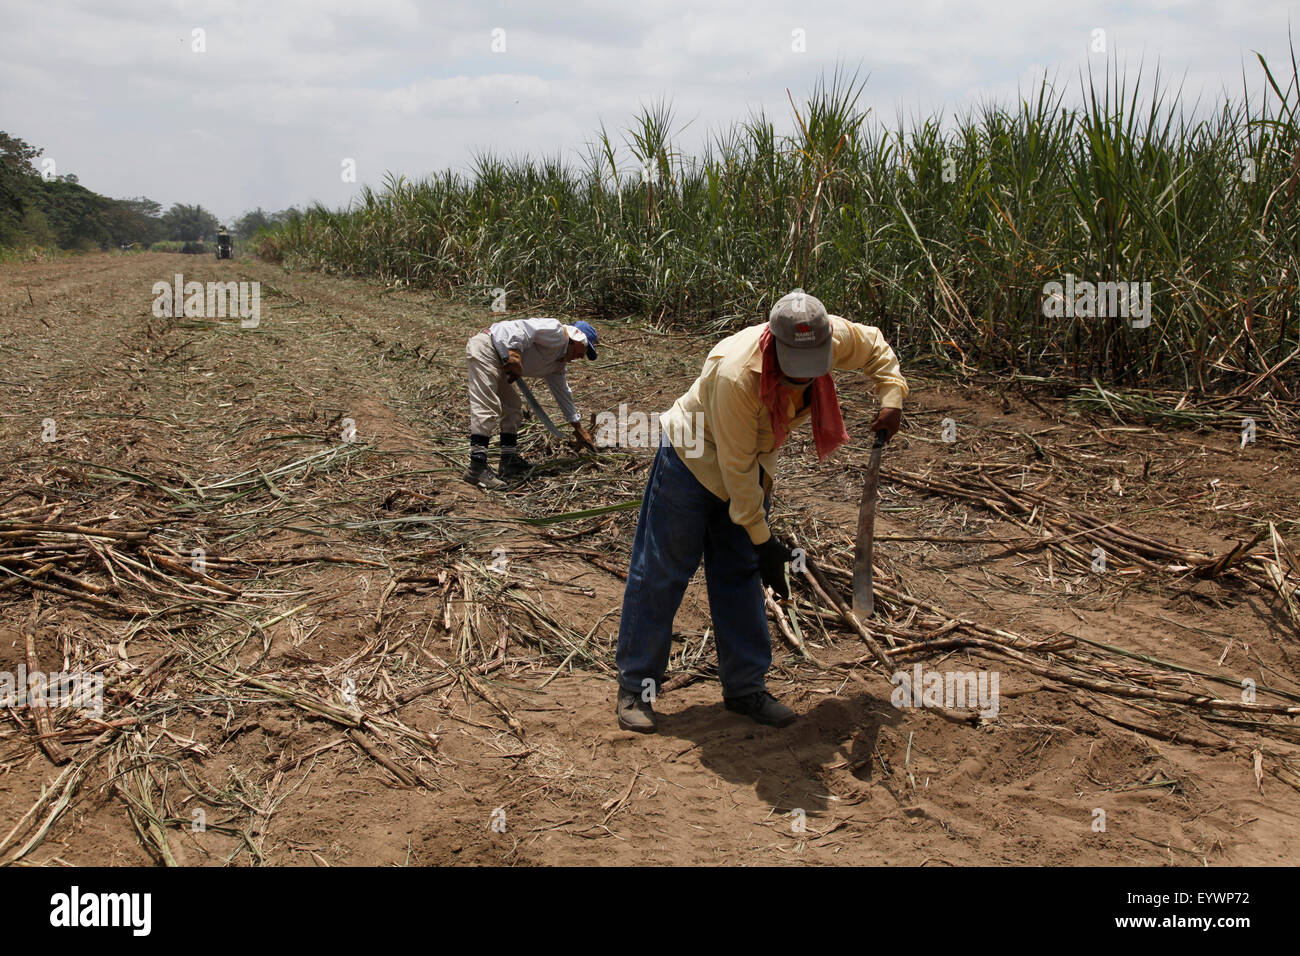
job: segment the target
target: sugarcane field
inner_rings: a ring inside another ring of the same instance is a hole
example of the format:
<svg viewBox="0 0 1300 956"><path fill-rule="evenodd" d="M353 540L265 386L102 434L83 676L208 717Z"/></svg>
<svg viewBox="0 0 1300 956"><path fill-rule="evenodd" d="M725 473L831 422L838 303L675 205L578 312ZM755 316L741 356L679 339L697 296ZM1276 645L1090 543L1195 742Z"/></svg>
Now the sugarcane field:
<svg viewBox="0 0 1300 956"><path fill-rule="evenodd" d="M106 926L81 901L96 868L785 867L1031 868L1209 872L1300 863L1300 74L1285 9L1263 5L1225 36L1228 67L1185 59L1218 22L1197 2L1190 22L1136 3L1066 17L1069 42L1021 56L1019 41L967 77L894 94L893 78L912 74L832 11L769 11L735 36L704 26L747 15L663 10L544 13L378 4L394 55L428 79L373 102L361 88L388 75L363 14L321 6L310 43L358 54L318 102L310 68L293 95L243 45L286 42L289 14L155 14L168 70L229 77L230 105L195 85L193 125L247 156L113 173L117 146L79 151L74 118L41 117L6 83L0 184L0 862L14 875L45 871L68 896L52 902L51 926ZM46 23L21 2L21 30L0 41L9 61L57 27L104 21L129 61L156 42L133 16L67 6ZM691 40L642 75L586 48L607 27L630 62L680 27ZM473 51L419 54L401 34L443 23ZM530 108L550 117L556 139L521 148ZM1133 880L1105 920L1160 899ZM977 62L977 41L957 33L943 55ZM675 80L684 64L717 55L717 72ZM442 136L400 132L448 109ZM146 93L113 108L146 124ZM547 42L574 34L557 76ZM240 108L266 139L232 133Z"/></svg>

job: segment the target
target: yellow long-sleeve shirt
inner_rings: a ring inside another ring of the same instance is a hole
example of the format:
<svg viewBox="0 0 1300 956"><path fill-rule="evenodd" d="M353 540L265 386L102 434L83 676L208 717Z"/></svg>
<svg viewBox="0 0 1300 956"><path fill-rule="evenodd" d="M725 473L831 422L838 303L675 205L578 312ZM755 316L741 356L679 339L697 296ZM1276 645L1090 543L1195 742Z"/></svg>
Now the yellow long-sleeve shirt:
<svg viewBox="0 0 1300 956"><path fill-rule="evenodd" d="M707 357L701 374L687 392L661 418L661 425L683 462L707 490L728 502L731 521L745 528L755 546L763 543L771 537L763 510L764 491L760 481L760 469L772 476L777 456L770 416L760 397L762 354L759 343L767 322L747 328L719 342ZM829 315L834 343L834 369L863 371L874 384L882 407L900 408L909 391L896 356L879 329ZM797 411L791 392L790 432L811 418L811 405Z"/></svg>

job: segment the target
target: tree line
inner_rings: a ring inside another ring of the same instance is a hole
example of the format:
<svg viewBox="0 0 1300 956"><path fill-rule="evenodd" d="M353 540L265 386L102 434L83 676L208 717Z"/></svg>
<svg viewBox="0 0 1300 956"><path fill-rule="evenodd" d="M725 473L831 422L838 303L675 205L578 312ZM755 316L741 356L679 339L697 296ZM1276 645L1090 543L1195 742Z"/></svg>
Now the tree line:
<svg viewBox="0 0 1300 956"><path fill-rule="evenodd" d="M214 214L200 205L174 204L165 212L161 204L144 196L117 200L102 196L80 185L75 174L46 176L37 164L44 150L0 130L0 248L40 247L76 251L89 251L138 246L146 248L164 241L199 242L214 238L221 223ZM259 207L228 223L231 234L240 239L250 239L261 229L270 229L294 220L300 213L296 207L269 213Z"/></svg>

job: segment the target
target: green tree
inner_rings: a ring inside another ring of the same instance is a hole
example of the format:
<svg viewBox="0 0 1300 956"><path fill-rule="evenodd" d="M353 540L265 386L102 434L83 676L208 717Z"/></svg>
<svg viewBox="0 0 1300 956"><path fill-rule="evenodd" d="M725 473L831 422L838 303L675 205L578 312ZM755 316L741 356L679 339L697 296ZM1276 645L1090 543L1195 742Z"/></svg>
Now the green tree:
<svg viewBox="0 0 1300 956"><path fill-rule="evenodd" d="M38 175L34 162L44 150L31 146L24 141L0 130L0 174Z"/></svg>
<svg viewBox="0 0 1300 956"><path fill-rule="evenodd" d="M118 246L135 243L147 246L164 238L165 230L161 217L162 205L145 197L136 198L107 200L105 215L113 244Z"/></svg>
<svg viewBox="0 0 1300 956"><path fill-rule="evenodd" d="M0 245L12 245L24 243L22 222L32 196L40 182L34 162L42 151L5 132L0 131Z"/></svg>
<svg viewBox="0 0 1300 956"><path fill-rule="evenodd" d="M214 236L220 224L216 216L199 205L188 205L176 203L161 217L166 239L184 241L200 241L207 237Z"/></svg>
<svg viewBox="0 0 1300 956"><path fill-rule="evenodd" d="M110 222L109 212L113 201L97 194L74 182L61 177L47 182L39 181L40 189L33 201L45 214L61 248L88 251L107 248L114 243L114 231Z"/></svg>
<svg viewBox="0 0 1300 956"><path fill-rule="evenodd" d="M260 207L245 214L236 220L233 227L234 234L241 239L250 239L259 229L270 228L272 224L264 210Z"/></svg>
<svg viewBox="0 0 1300 956"><path fill-rule="evenodd" d="M301 220L304 214L296 207L291 207L272 213L269 217L270 225L274 228Z"/></svg>
<svg viewBox="0 0 1300 956"><path fill-rule="evenodd" d="M43 150L0 130L0 246L56 245L65 249L94 250L136 242L148 244L165 237L162 206L144 196L118 200L102 196L81 186L75 174L65 174L47 181L39 173L36 162ZM215 219L197 207L182 207L198 229L207 226L206 215L215 230Z"/></svg>

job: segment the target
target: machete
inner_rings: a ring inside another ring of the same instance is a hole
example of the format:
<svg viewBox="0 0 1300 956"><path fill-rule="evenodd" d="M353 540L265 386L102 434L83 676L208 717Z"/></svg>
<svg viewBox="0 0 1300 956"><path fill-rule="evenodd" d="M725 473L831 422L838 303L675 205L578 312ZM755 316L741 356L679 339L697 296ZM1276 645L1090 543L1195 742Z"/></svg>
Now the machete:
<svg viewBox="0 0 1300 956"><path fill-rule="evenodd" d="M556 437L562 440L567 440L538 402L533 393L521 377L513 383L519 388L528 405L541 423Z"/></svg>
<svg viewBox="0 0 1300 956"><path fill-rule="evenodd" d="M853 613L863 620L868 619L874 614L873 564L874 528L879 472L883 449L888 440L888 434L884 429L875 433L860 505L858 529L854 557L853 580Z"/></svg>

